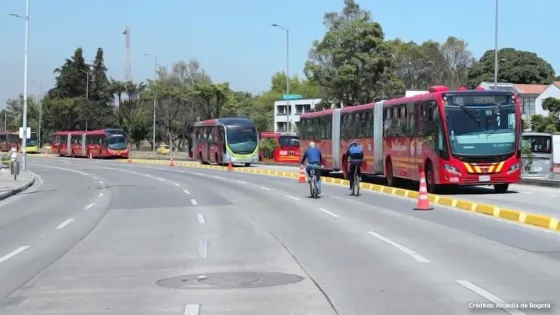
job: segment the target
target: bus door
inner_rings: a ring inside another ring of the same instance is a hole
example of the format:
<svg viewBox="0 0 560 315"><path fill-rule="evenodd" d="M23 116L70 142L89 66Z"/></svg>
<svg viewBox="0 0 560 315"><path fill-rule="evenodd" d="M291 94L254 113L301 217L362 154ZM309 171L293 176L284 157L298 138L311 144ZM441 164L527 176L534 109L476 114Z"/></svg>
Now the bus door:
<svg viewBox="0 0 560 315"><path fill-rule="evenodd" d="M81 150L82 156L87 156L88 149L87 151L86 147L87 143L86 138L86 133L83 133L81 139Z"/></svg>
<svg viewBox="0 0 560 315"><path fill-rule="evenodd" d="M417 179L419 171L418 167L423 159L422 152L422 143L421 130L419 130L420 124L416 123L421 120L421 116L420 103L407 103L406 106L406 115L407 127L404 131L406 135L410 139L408 167L408 178L413 179Z"/></svg>
<svg viewBox="0 0 560 315"><path fill-rule="evenodd" d="M72 137L71 133L68 133L67 137L66 150L66 155L71 156L72 154Z"/></svg>
<svg viewBox="0 0 560 315"><path fill-rule="evenodd" d="M221 163L225 163L223 162L227 160L225 155L227 151L226 150L225 127L221 125L220 125L216 128L218 128L218 155Z"/></svg>

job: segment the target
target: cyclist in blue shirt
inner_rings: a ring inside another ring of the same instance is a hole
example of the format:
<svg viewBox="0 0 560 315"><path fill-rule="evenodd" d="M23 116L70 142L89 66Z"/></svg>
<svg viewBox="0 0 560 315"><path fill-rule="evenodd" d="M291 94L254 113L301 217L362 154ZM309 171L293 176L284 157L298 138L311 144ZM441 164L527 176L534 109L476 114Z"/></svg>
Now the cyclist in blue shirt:
<svg viewBox="0 0 560 315"><path fill-rule="evenodd" d="M317 148L315 143L311 141L308 148L303 155L300 165L303 166L304 162L308 159L308 164L306 170L308 177L308 183L310 180L310 171L312 168L315 169L315 175L317 179L317 185L318 193L321 194L321 179L320 175L323 162L322 155L319 149Z"/></svg>
<svg viewBox="0 0 560 315"><path fill-rule="evenodd" d="M361 174L361 170L360 170L364 155L362 147L356 142L353 140L350 144L348 149L346 153L346 160L350 159L349 173L348 173L350 185L350 191L353 187L354 175L356 171L359 177Z"/></svg>

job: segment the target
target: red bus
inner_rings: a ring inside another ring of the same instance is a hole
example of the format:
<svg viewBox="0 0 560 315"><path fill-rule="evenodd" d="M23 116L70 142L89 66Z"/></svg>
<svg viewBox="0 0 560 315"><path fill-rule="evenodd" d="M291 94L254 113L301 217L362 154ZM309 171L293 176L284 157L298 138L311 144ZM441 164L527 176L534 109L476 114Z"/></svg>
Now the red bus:
<svg viewBox="0 0 560 315"><path fill-rule="evenodd" d="M19 133L15 132L16 133L9 131L4 131L0 132L0 151L5 152L7 152L11 150L11 148L16 148L19 152L20 144Z"/></svg>
<svg viewBox="0 0 560 315"><path fill-rule="evenodd" d="M382 101L363 105L305 113L300 116L301 147L306 148L310 141L315 141L325 156L327 170L346 170L346 165L341 164L350 141L354 139L364 148L365 157L362 169L363 173L385 176L390 187L400 178L419 181L421 172L424 170L429 193L435 193L441 188L453 188L463 185L493 185L496 192L505 193L510 184L520 182L521 150L520 142L521 126L520 104L516 94L502 91L483 91L451 90L443 86L429 88L429 93L403 98Z"/></svg>
<svg viewBox="0 0 560 315"><path fill-rule="evenodd" d="M102 129L91 131L60 131L52 133L52 152L61 156L83 157L87 157L91 154L92 157L107 158L113 157L128 158L129 154L127 136L123 130L119 129Z"/></svg>
<svg viewBox="0 0 560 315"><path fill-rule="evenodd" d="M260 132L260 139L270 138L275 140L276 145L276 149L272 153L272 157L265 156L265 152L261 149L259 153L259 160L261 161L272 160L278 163L299 163L300 159L300 152L299 145L300 137L286 133L264 132Z"/></svg>
<svg viewBox="0 0 560 315"><path fill-rule="evenodd" d="M230 159L232 163L242 163L249 167L251 163L258 162L259 156L259 139L257 129L251 120L244 118L222 118L196 122L194 129L194 136L193 155L203 164L209 163L226 164Z"/></svg>

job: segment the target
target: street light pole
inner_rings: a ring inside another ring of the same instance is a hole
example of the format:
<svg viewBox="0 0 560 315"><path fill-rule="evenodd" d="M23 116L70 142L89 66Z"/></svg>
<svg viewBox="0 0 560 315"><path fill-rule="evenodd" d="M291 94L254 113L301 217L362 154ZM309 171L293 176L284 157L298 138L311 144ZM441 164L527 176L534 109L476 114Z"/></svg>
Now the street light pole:
<svg viewBox="0 0 560 315"><path fill-rule="evenodd" d="M40 86L40 91L38 100L39 104L39 113L38 132L38 141L40 147L41 145L41 139L42 121L42 93L43 89L42 87L42 83L41 83L37 81L31 81L34 83L38 83Z"/></svg>
<svg viewBox="0 0 560 315"><path fill-rule="evenodd" d="M26 0L26 9L24 18L18 14L8 14L11 16L24 19L25 23L25 38L24 61L24 88L23 95L24 103L23 110L22 137L23 135L21 153L22 151L22 165L21 163L22 170L26 170L26 161L27 131L27 112L28 106L27 102L28 80L28 65L29 31L29 0Z"/></svg>
<svg viewBox="0 0 560 315"><path fill-rule="evenodd" d="M289 51L289 30L277 24L272 24L273 27L276 27L281 29L285 31L286 33L286 77L287 75L286 86L287 95L286 99L288 112L287 124L288 122L288 132L292 133L291 114L292 112L290 102L290 77L289 70L290 66Z"/></svg>
<svg viewBox="0 0 560 315"><path fill-rule="evenodd" d="M88 71L82 70L80 68L80 71L85 73L86 75L86 100L88 103L89 99L89 83L90 73ZM88 129L88 122L86 118L86 132ZM88 106L88 110L89 108L89 104L87 104ZM86 112L89 113L89 111Z"/></svg>
<svg viewBox="0 0 560 315"><path fill-rule="evenodd" d="M156 143L155 145L156 137L156 112L157 102L157 98L154 94L153 116L153 125L152 144L152 148L155 153L156 150ZM157 68L158 64L157 62L157 58L148 54L144 54L146 56L154 58L154 84L156 83L157 77Z"/></svg>
<svg viewBox="0 0 560 315"><path fill-rule="evenodd" d="M494 90L497 91L498 71L499 68L498 63L498 14L499 0L496 0L495 3L495 53L494 60L495 58L494 77Z"/></svg>

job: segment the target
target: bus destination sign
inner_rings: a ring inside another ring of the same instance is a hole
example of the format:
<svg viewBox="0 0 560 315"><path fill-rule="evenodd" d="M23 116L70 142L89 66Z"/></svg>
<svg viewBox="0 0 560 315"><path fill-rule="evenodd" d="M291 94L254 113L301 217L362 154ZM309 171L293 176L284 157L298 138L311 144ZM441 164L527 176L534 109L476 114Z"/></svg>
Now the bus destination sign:
<svg viewBox="0 0 560 315"><path fill-rule="evenodd" d="M511 95L504 94L500 95L448 95L449 104L452 105L462 106L463 105L488 105L505 104L509 104Z"/></svg>

